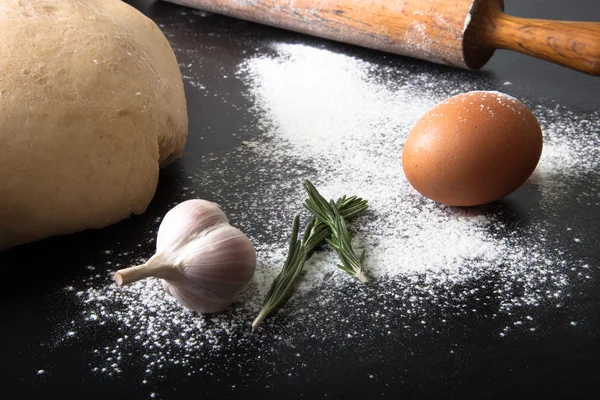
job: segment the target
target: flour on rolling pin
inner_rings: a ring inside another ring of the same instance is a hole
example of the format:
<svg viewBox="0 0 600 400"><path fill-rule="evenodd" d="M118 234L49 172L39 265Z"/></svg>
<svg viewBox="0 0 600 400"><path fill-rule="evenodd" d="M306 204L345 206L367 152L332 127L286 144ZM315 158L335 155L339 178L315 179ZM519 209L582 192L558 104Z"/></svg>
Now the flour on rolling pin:
<svg viewBox="0 0 600 400"><path fill-rule="evenodd" d="M508 49L542 59L593 75L600 75L600 23L590 22L573 22L518 18L504 14L504 0L462 0L448 1L424 0L400 0L396 1L378 0L262 0L167 0L174 3L311 35L360 46L462 68L477 69L484 66L497 48Z"/></svg>
<svg viewBox="0 0 600 400"><path fill-rule="evenodd" d="M317 2L305 0L248 1L226 0L217 2L204 0L168 0L175 3L295 31L342 42L448 65L466 68L473 68L464 58L463 53L465 29L470 23L475 1L471 0L458 2L442 2L430 0L410 0L389 2L385 0L325 0ZM486 53L484 64L492 55L492 51Z"/></svg>

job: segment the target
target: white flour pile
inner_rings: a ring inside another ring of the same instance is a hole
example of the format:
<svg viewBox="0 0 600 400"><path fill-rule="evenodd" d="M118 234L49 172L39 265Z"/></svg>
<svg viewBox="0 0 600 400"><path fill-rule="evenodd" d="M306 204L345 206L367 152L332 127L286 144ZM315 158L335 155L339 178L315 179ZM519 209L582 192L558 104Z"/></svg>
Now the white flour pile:
<svg viewBox="0 0 600 400"><path fill-rule="evenodd" d="M90 368L113 375L127 369L141 369L149 378L181 366L188 374L208 373L215 368L226 368L233 353L240 376L254 367L273 362L269 354L297 340L338 341L335 346L370 346L369 338L390 334L402 337L437 331L448 323L447 317L478 313L483 320L499 318L510 322L494 335L531 334L539 327L537 312L561 306L591 269L600 267L572 257L589 239L573 220L573 226L555 225L554 217L573 204L597 213L599 184L582 188L578 178L595 172L600 164L600 114L576 115L559 107L531 106L545 133L545 147L537 172L520 191L530 192L533 202L511 208L519 196L510 196L507 202L466 209L445 207L423 198L410 187L403 175L400 156L404 138L416 120L428 109L449 96L471 90L508 90L468 76L436 77L432 71L409 71L400 66L382 67L344 55L300 45L275 44L270 56L252 58L241 65L236 78L245 83L256 120L248 124L248 133L235 133L246 139L234 152L205 157L187 186L200 188L222 205L232 224L244 230L256 244L260 263L254 280L231 310L216 316L201 316L188 311L164 294L159 282L152 280L117 289L111 275L117 268L142 261L152 254L107 254L111 265L95 267L105 272L91 276L84 287L70 288L81 303L82 315L66 327L68 341L106 325L122 334L99 340ZM372 284L366 288L336 268L337 255L327 248L313 256L292 299L254 334L249 328L274 277L283 265L293 216L301 212L304 225L308 218L301 205L305 197L301 183L308 177L326 198L355 194L369 200L370 210L351 222L357 249L367 248L365 267ZM296 366L309 356L298 351ZM192 87L206 88L193 80Z"/></svg>

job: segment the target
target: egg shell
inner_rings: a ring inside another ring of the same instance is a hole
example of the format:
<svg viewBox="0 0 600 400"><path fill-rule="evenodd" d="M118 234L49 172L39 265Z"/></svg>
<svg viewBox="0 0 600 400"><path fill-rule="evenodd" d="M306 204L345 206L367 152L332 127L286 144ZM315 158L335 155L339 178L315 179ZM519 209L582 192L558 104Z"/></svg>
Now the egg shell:
<svg viewBox="0 0 600 400"><path fill-rule="evenodd" d="M423 115L416 123L407 136L402 153L402 166L409 183L421 194L440 203L456 206L471 206L485 204L499 199L513 192L527 180L537 166L543 146L543 135L536 117L527 106L515 98L504 93L488 91L473 91L454 96L442 102Z"/></svg>

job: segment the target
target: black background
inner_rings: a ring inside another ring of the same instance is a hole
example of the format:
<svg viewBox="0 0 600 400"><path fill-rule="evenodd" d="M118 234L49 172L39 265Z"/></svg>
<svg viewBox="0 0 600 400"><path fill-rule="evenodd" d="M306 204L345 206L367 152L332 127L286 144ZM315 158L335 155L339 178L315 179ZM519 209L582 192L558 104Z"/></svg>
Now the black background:
<svg viewBox="0 0 600 400"><path fill-rule="evenodd" d="M246 102L236 81L219 79L223 71L233 73L237 65L255 52L252 42L268 42L276 39L312 43L376 62L393 62L436 70L448 75L475 76L483 75L496 82L512 81L512 93L541 100L550 99L581 113L600 110L600 79L515 53L500 50L480 72L464 72L451 68L331 42L216 15L209 15L191 25L179 6L155 1L130 1L134 5L159 23L169 21L169 40L177 42L179 48L199 45L216 48L213 60L194 67L212 89L220 91L226 102L214 101L185 83L190 122L189 141L183 158L162 171L156 196L146 214L134 217L106 229L53 238L15 248L0 254L0 269L3 282L0 305L0 398L148 398L151 391L163 398L180 398L205 396L232 397L231 385L237 383L234 397L289 398L406 398L597 398L600 388L600 250L598 246L600 211L583 217L573 208L571 217L583 224L596 245L580 250L585 257L594 260L590 284L581 288L579 295L566 302L562 309L547 313L543 331L533 336L491 339L502 321L484 323L466 318L454 320L440 336L451 338L458 346L457 355L450 357L440 350L442 339L431 340L426 334L409 342L395 342L375 337L359 353L344 349L337 352L335 343L326 344L330 358L322 361L317 354L310 358L306 372L287 379L273 379L259 371L243 377L236 376L235 368L220 371L211 379L186 379L175 371L150 387L141 386L134 369L114 378L91 373L83 352L96 339L93 335L65 349L50 351L42 345L53 328L53 316L58 308L63 313L78 313L57 294L66 284L89 273L80 266L105 262L97 258L104 248L128 249L179 197L182 176L196 168L198 155L225 151L239 144L240 139L219 132L237 132L247 121L243 106ZM507 0L505 11L516 16L570 20L600 21L600 6L597 0L535 0L525 1ZM568 321L575 317L586 320L585 326L574 329L568 328ZM365 378L364 371L377 372L377 380ZM43 367L53 372L39 377L35 372ZM295 344L311 350L314 344L308 341ZM179 22L184 29L175 29ZM243 105L233 109L230 104Z"/></svg>

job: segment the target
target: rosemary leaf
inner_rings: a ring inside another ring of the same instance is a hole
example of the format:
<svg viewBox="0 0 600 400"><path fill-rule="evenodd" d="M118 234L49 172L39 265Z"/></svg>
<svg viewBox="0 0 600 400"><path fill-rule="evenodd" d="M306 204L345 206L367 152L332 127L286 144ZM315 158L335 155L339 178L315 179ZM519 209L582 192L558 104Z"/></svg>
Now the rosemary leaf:
<svg viewBox="0 0 600 400"><path fill-rule="evenodd" d="M323 243L330 236L331 232L326 223L313 217L306 229L312 228L308 235L306 231L303 238L303 243L306 247L307 253L310 257L311 252L319 245ZM355 196L349 198L343 197L338 199L336 205L340 213L344 219L348 220L352 218L367 209L368 207L367 201Z"/></svg>

